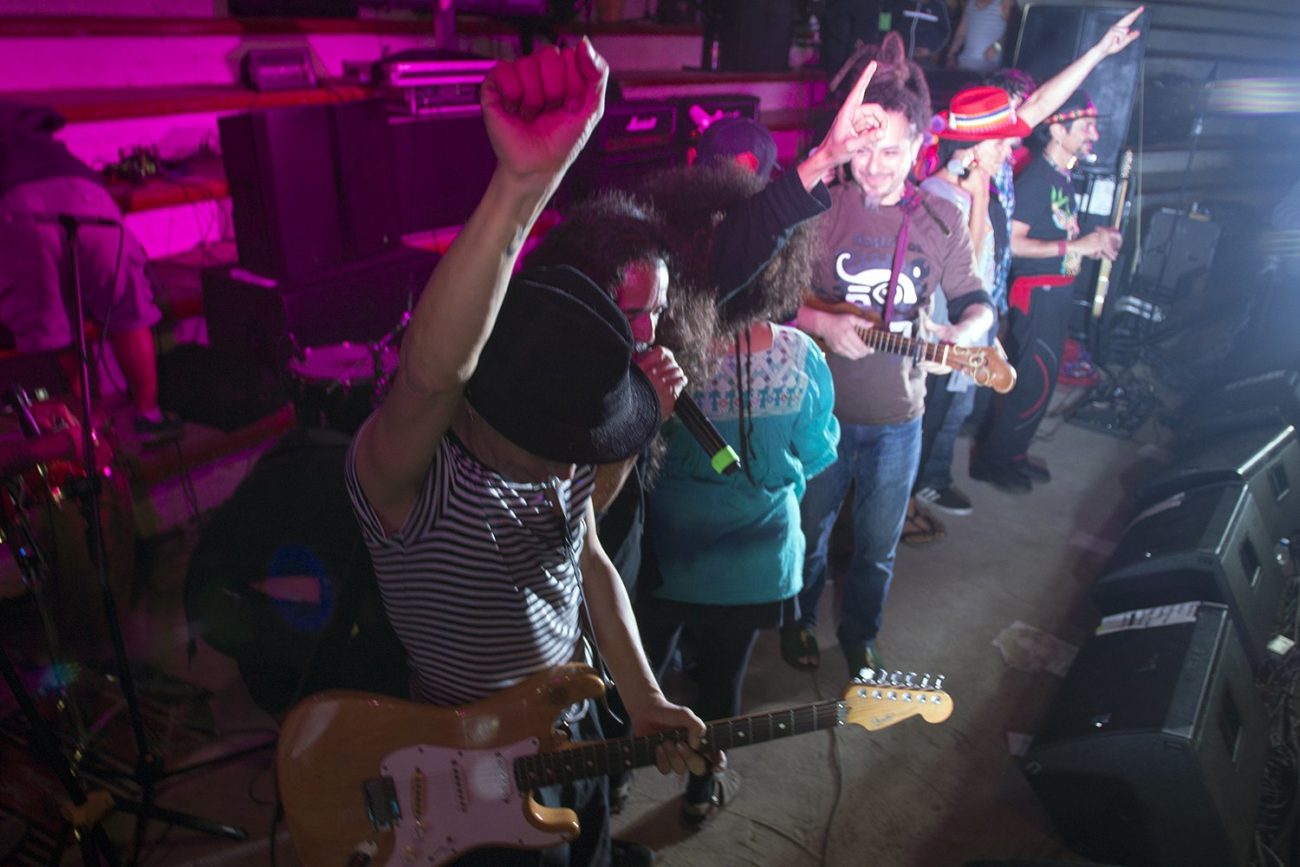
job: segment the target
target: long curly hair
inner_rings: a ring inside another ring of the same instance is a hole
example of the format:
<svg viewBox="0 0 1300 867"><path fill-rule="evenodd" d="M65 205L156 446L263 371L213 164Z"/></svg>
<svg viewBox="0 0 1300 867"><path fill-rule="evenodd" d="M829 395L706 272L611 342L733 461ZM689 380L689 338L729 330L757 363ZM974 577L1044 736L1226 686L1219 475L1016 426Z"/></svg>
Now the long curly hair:
<svg viewBox="0 0 1300 867"><path fill-rule="evenodd" d="M661 328L661 341L676 351L711 325L711 338L700 347L719 364L723 359L713 354L725 338L733 341L740 414L740 449L742 464L751 481L753 423L750 408L750 356L747 327L757 322L792 318L810 281L819 245L815 221L806 221L794 228L781 250L743 290L723 304L718 303L722 293L739 287L718 287L715 274L717 227L731 208L744 207L747 200L763 189L765 181L733 162L673 168L651 175L643 184L642 191L664 213L675 244L673 283L677 290Z"/></svg>

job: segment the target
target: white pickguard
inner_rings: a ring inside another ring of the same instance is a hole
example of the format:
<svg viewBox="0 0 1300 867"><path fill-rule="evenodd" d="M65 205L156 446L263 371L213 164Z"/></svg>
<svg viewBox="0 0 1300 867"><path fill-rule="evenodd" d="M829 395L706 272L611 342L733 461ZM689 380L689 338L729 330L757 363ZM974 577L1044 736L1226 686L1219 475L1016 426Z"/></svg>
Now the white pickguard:
<svg viewBox="0 0 1300 867"><path fill-rule="evenodd" d="M437 863L457 857L473 848L491 845L526 848L543 848L564 842L564 836L535 828L525 817L524 803L528 793L518 791L511 771L515 759L538 752L540 742L535 737L493 750L456 749L429 745L412 745L388 754L380 765L382 775L392 778L402 816L393 826L395 847L386 867Z"/></svg>

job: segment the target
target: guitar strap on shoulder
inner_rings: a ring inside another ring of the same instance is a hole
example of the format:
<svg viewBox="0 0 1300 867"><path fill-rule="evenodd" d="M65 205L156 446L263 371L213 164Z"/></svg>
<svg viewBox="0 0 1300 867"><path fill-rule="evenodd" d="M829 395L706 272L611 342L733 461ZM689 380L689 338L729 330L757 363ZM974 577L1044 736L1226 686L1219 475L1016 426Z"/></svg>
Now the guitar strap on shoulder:
<svg viewBox="0 0 1300 867"><path fill-rule="evenodd" d="M920 198L919 191L909 183L900 202L902 213L902 219L896 243L882 318L884 327L888 328L893 319L895 298L897 290L898 280L906 253L907 247L911 214Z"/></svg>

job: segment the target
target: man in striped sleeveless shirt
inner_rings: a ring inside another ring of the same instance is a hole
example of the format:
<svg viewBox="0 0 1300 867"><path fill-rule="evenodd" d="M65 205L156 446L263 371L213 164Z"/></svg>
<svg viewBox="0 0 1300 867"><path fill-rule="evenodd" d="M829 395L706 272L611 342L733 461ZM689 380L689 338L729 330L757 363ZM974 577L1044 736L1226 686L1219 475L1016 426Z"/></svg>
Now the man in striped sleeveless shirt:
<svg viewBox="0 0 1300 867"><path fill-rule="evenodd" d="M687 709L667 702L646 662L625 592L596 536L591 496L595 466L637 453L657 430L660 407L652 384L632 362L631 331L615 303L585 277L569 268L535 269L510 278L520 245L602 113L608 67L585 39L576 49L549 48L493 68L482 88L483 115L498 164L481 202L435 270L414 312L402 349L400 366L383 404L358 432L348 458L348 484L380 584L386 611L411 660L416 698L448 707L473 702L574 658L585 634L608 665L637 731L686 728L691 744L659 749L658 764L663 772L703 771L706 762L695 752L704 724ZM604 778L541 795L578 811L582 836L556 851L477 850L457 863L605 865L611 862ZM581 736L594 736L594 713L569 727Z"/></svg>

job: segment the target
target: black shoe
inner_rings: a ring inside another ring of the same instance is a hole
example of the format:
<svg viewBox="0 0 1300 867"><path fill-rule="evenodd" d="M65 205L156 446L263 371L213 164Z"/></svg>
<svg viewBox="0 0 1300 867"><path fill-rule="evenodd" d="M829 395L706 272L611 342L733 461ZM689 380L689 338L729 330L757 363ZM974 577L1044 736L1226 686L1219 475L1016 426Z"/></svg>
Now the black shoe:
<svg viewBox="0 0 1300 867"><path fill-rule="evenodd" d="M1045 462L1039 459L1026 456L1025 460L1014 463L1016 470L1033 482L1040 483L1047 483L1051 481L1052 476Z"/></svg>
<svg viewBox="0 0 1300 867"><path fill-rule="evenodd" d="M655 853L648 847L637 843L611 839L611 867L651 867L655 862Z"/></svg>
<svg viewBox="0 0 1300 867"><path fill-rule="evenodd" d="M949 485L942 488L924 487L916 491L914 497L928 506L952 515L963 516L971 514L973 510L973 506L968 496L954 485Z"/></svg>
<svg viewBox="0 0 1300 867"><path fill-rule="evenodd" d="M154 421L142 415L136 415L134 422L134 431L137 439L144 447L153 447L176 441L184 435L184 422L176 416L169 413L163 413L163 417L159 421Z"/></svg>
<svg viewBox="0 0 1300 867"><path fill-rule="evenodd" d="M877 672L884 672L885 664L882 657L873 645L846 645L842 647L848 667L850 679L858 677L864 669L870 669Z"/></svg>
<svg viewBox="0 0 1300 867"><path fill-rule="evenodd" d="M740 778L734 771L725 768L702 776L692 774L688 775L687 788L683 800L681 819L684 826L693 830L702 828L713 820L719 812L726 808L737 795L740 784Z"/></svg>
<svg viewBox="0 0 1300 867"><path fill-rule="evenodd" d="M1013 494L1025 494L1031 492L1033 485L1030 479L1011 465L992 465L981 463L973 463L970 467L970 475L973 479L991 484L1006 493Z"/></svg>

